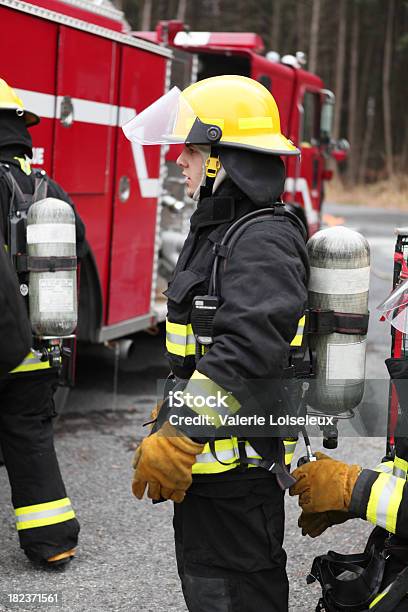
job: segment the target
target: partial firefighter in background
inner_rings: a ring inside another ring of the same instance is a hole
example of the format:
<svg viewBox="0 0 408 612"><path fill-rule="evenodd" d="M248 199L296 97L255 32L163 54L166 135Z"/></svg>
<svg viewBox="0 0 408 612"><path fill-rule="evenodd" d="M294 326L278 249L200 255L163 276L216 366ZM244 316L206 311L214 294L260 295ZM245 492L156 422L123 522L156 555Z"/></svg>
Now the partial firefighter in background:
<svg viewBox="0 0 408 612"><path fill-rule="evenodd" d="M308 582L319 581L322 587L322 596L316 608L316 612L406 612L408 608L408 416L408 346L406 341L408 330L408 228L396 229L397 239L394 260L393 293L377 308L384 320L391 322L392 330L391 357L385 361L391 380L389 403L386 455L376 469L364 469L358 465L350 465L316 452L318 460L304 465L292 472L298 483L291 488L291 495L298 495L302 512L298 522L304 536L319 537L327 528L354 518L363 518L376 526L370 536L365 549L361 554L343 555L331 551L314 559Z"/></svg>
<svg viewBox="0 0 408 612"><path fill-rule="evenodd" d="M3 248L0 248L0 311L1 315L0 322L0 380L12 369L20 363L28 352L32 343L31 328L25 304L20 292L17 276L9 258ZM0 232L0 246L6 243Z"/></svg>
<svg viewBox="0 0 408 612"><path fill-rule="evenodd" d="M45 172L31 169L32 143L28 128L39 123L39 117L24 108L23 103L5 81L0 79L0 232L5 238L4 247L17 271L21 295L25 298L33 331L30 350L23 360L0 382L0 444L12 491L12 498L21 548L32 561L51 567L70 561L75 553L79 530L79 525L64 486L54 448L52 418L55 414L53 396L63 369L69 372L72 361L72 341L65 345L67 333L71 335L76 325L76 257L85 254L85 229L68 196L59 185L46 176Z"/></svg>

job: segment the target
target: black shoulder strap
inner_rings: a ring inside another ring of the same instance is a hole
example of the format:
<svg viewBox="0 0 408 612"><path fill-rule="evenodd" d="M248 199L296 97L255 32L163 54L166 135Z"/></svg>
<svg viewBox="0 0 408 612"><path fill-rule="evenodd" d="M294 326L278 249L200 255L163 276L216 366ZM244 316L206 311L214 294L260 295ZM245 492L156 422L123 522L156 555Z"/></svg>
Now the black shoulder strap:
<svg viewBox="0 0 408 612"><path fill-rule="evenodd" d="M212 270L209 291L209 295L219 295L218 281L219 263L220 258L225 259L229 257L236 242L248 227L256 223L262 218L276 218L283 217L288 218L290 222L298 228L304 240L307 241L307 234L305 226L299 218L293 213L287 210L283 203L279 202L270 207L253 211L241 217L230 226L225 233L220 243L214 245L215 257Z"/></svg>
<svg viewBox="0 0 408 612"><path fill-rule="evenodd" d="M48 186L47 175L45 171L38 169L33 170L34 182L34 190L32 202L36 202L46 198L47 196Z"/></svg>
<svg viewBox="0 0 408 612"><path fill-rule="evenodd" d="M0 162L0 170L9 188L11 194L10 211L11 212L18 210L24 210L26 207L26 198L14 177L12 173L8 164Z"/></svg>

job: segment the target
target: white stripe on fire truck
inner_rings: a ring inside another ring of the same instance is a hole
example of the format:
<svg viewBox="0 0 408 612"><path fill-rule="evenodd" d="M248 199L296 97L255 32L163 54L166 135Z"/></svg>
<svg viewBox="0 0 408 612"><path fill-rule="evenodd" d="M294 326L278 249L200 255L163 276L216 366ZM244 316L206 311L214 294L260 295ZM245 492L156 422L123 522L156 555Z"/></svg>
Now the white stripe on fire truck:
<svg viewBox="0 0 408 612"><path fill-rule="evenodd" d="M108 126L120 126L135 116L135 109L108 104L85 99L71 98L73 108L74 122L80 122ZM17 94L23 99L26 108L44 118L60 118L63 96L56 96L49 94L20 89L16 89ZM156 178L149 178L145 158L143 147L135 143L131 143L132 151L136 170L139 181L142 197L147 198L159 197L160 193L160 181Z"/></svg>

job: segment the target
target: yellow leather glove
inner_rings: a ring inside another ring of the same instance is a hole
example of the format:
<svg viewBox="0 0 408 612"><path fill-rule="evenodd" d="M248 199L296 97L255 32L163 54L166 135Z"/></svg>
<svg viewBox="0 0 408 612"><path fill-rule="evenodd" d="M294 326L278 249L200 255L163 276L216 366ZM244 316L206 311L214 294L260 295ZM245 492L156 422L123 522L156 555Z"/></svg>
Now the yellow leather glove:
<svg viewBox="0 0 408 612"><path fill-rule="evenodd" d="M132 465L134 469L132 488L133 493L139 500L143 497L146 487L148 487L147 496L153 500L170 499L178 503L183 501L186 492L192 482L192 467L196 460L196 455L202 452L204 445L194 442L166 421L159 431L145 438L135 452Z"/></svg>
<svg viewBox="0 0 408 612"><path fill-rule="evenodd" d="M290 489L290 496L299 495L299 504L305 513L317 513L335 510L348 510L354 485L362 469L359 465L351 465L332 459L321 453L316 453L317 461L308 463L295 470L292 475L297 481Z"/></svg>
<svg viewBox="0 0 408 612"><path fill-rule="evenodd" d="M302 535L304 536L308 535L313 538L320 536L326 529L335 525L341 524L352 518L348 512L334 510L336 511L329 511L317 513L308 513L302 512L298 520L298 525L302 530Z"/></svg>

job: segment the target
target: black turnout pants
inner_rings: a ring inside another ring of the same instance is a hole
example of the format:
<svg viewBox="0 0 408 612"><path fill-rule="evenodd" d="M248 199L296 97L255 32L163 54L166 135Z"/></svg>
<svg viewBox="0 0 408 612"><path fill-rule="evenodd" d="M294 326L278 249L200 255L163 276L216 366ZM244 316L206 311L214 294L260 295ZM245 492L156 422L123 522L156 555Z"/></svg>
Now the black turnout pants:
<svg viewBox="0 0 408 612"><path fill-rule="evenodd" d="M189 612L288 612L288 582L285 568L286 555L282 547L284 531L284 496L274 477L248 480L244 475L239 481L204 483L193 483L182 504L174 504L174 524L177 563L184 596Z"/></svg>
<svg viewBox="0 0 408 612"><path fill-rule="evenodd" d="M66 493L54 448L52 418L54 411L53 395L56 387L56 374L42 372L35 375L16 375L0 382L0 443L11 487L12 502L15 509L30 507L65 499ZM62 522L18 530L20 545L28 556L34 560L45 560L49 557L75 547L78 539L79 525L75 517ZM44 512L35 516L43 516L48 513ZM41 512L42 507L32 509ZM32 514L24 514L30 518Z"/></svg>

